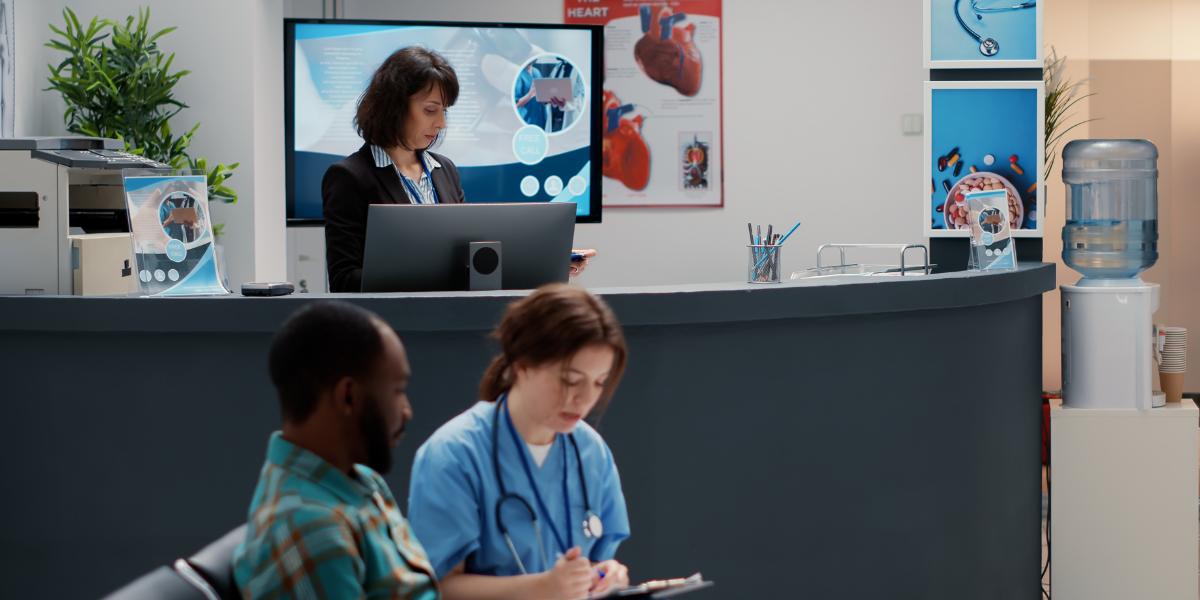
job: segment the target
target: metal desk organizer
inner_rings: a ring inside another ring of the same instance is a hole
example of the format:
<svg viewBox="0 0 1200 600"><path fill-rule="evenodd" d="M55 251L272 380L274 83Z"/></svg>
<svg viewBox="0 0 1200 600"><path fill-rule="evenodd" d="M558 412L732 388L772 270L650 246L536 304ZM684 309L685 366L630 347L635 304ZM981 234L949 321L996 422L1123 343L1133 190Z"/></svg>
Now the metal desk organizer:
<svg viewBox="0 0 1200 600"><path fill-rule="evenodd" d="M795 272L791 275L791 280L820 277L841 276L918 276L931 274L933 265L929 263L928 249L925 245L907 244L827 244L819 247L817 254L817 267ZM846 262L846 248L869 249L893 249L899 251L899 265L887 265ZM836 266L823 266L822 255L827 248L838 248L840 260ZM922 265L906 266L906 252L911 249L921 249L924 259Z"/></svg>

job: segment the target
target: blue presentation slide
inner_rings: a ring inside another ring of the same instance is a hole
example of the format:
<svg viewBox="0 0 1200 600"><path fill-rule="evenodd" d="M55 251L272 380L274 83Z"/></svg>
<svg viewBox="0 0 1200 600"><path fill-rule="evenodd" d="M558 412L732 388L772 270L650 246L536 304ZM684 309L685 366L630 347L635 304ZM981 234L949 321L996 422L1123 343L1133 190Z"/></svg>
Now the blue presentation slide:
<svg viewBox="0 0 1200 600"><path fill-rule="evenodd" d="M467 202L577 202L577 216L589 215L591 135L592 33L586 30L377 25L373 24L299 23L295 25L294 69L293 212L289 218L322 218L321 181L328 166L357 151L364 144L352 125L358 100L377 67L396 50L418 43L438 52L453 65L461 87L458 101L447 111L447 129L441 142L433 151L448 157L458 168ZM555 89L557 102L550 102L544 89Z"/></svg>

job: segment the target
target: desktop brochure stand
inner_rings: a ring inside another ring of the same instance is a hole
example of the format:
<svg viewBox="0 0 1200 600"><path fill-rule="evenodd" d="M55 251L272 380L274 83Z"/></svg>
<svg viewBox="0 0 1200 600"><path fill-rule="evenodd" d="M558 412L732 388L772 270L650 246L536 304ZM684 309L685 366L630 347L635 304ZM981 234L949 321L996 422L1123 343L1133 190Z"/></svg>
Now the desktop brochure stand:
<svg viewBox="0 0 1200 600"><path fill-rule="evenodd" d="M143 296L220 295L230 294L218 273L213 232L207 196L207 177L204 171L160 169L123 169L122 174L139 294Z"/></svg>

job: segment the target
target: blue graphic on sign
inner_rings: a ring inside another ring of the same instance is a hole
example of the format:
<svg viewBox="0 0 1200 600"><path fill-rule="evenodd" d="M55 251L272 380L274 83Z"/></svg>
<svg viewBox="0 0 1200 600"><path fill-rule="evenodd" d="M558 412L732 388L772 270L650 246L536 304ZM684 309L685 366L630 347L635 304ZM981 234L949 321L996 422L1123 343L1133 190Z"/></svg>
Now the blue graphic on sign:
<svg viewBox="0 0 1200 600"><path fill-rule="evenodd" d="M174 262L182 262L186 257L187 251L183 243L179 240L171 239L166 245L166 253L167 258Z"/></svg>
<svg viewBox="0 0 1200 600"><path fill-rule="evenodd" d="M517 160L527 165L537 164L545 157L548 151L548 141L545 131L539 127L531 125L526 125L517 131L513 139L513 150Z"/></svg>

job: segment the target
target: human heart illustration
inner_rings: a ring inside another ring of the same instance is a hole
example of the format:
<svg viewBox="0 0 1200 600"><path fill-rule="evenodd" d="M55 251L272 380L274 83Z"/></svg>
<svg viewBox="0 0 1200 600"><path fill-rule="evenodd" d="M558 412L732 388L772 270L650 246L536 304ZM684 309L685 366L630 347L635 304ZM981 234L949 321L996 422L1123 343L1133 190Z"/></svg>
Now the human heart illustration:
<svg viewBox="0 0 1200 600"><path fill-rule="evenodd" d="M656 17L652 16L651 7L643 5L640 9L641 25L644 35L635 45L634 54L638 65L651 79L675 88L681 94L688 97L696 95L700 89L702 60L701 55L693 40L695 25L690 23L685 27L679 27L674 24L686 18L686 13L674 14L669 7L663 7Z"/></svg>
<svg viewBox="0 0 1200 600"><path fill-rule="evenodd" d="M621 181L629 190L640 191L647 186L649 177L650 155L648 146L641 133L643 119L640 115L632 119L621 117L634 109L632 104L623 105L613 92L605 90L604 95L604 111L603 160L602 175Z"/></svg>

